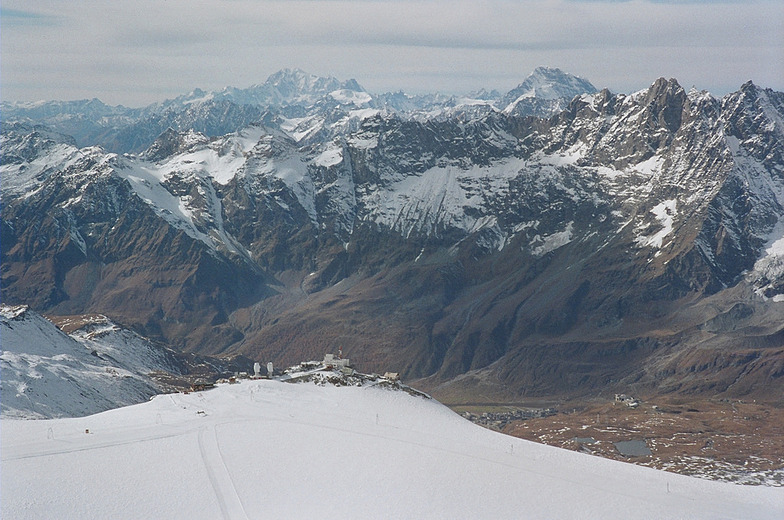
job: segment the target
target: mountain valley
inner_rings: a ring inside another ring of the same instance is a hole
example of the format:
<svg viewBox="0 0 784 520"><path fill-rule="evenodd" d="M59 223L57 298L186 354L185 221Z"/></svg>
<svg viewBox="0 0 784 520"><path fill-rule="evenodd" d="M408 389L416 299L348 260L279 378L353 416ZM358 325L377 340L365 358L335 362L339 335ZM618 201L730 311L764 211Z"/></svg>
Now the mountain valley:
<svg viewBox="0 0 784 520"><path fill-rule="evenodd" d="M341 348L367 370L400 372L405 380L447 402L499 402L541 397L576 398L616 392L754 399L784 404L784 223L784 94L748 83L723 98L681 87L675 79L657 79L648 89L628 95L596 90L589 82L555 69L540 68L509 94L477 93L472 96L369 94L356 82L314 77L300 71L283 71L256 87L211 93L200 91L142 109L111 108L97 101L2 105L2 299L53 317L97 313L178 351L292 364Z"/></svg>

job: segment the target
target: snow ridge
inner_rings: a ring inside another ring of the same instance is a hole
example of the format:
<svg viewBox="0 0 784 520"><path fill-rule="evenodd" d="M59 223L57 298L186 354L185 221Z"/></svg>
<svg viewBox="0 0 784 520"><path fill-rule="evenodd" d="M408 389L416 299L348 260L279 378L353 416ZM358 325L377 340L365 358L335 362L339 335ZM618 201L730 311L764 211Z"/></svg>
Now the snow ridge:
<svg viewBox="0 0 784 520"><path fill-rule="evenodd" d="M104 318L88 330L82 330L71 336L64 333L51 322L24 306L10 306L2 304L0 308L0 332L2 336L2 349L0 356L2 407L2 417L27 418L45 418L81 416L143 401L158 393L158 385L146 374L156 370L175 370L168 358L144 339L128 331L124 331Z"/></svg>

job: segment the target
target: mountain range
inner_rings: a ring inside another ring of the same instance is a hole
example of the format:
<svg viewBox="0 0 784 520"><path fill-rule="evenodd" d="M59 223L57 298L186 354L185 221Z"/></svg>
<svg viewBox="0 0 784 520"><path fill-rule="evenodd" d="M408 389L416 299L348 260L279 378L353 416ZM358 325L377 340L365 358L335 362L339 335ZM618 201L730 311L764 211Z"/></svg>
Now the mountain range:
<svg viewBox="0 0 784 520"><path fill-rule="evenodd" d="M444 400L510 400L543 395L594 395L601 392L680 393L784 400L784 95L748 82L722 99L663 78L633 94L613 93L556 69L540 68L510 93L478 92L468 96L369 94L354 80L343 82L288 69L251 88L193 93L141 109L107 106L97 101L2 104L2 299L52 316L97 313L178 350L292 364L340 348L366 370L392 370Z"/></svg>
<svg viewBox="0 0 784 520"><path fill-rule="evenodd" d="M3 120L43 126L74 138L79 147L98 145L108 151L118 153L142 153L162 133L169 128L181 131L195 130L212 138L236 131L254 123L283 127L300 142L305 135L323 138L325 133L335 134L346 129L343 123L352 122L355 129L357 121L376 113L395 114L405 118L427 119L451 117L462 114L485 114L492 110L503 110L524 115L550 115L562 109L574 95L596 90L587 80L575 77L558 69L539 67L521 85L503 96L496 91L490 92L482 91L463 96L453 96L440 94L409 95L401 91L376 95L368 93L354 80L343 81L315 76L298 69L286 69L272 75L263 83L243 89L228 87L212 93L197 88L187 94L141 108L106 105L97 99L73 101L46 101L22 103L0 102Z"/></svg>

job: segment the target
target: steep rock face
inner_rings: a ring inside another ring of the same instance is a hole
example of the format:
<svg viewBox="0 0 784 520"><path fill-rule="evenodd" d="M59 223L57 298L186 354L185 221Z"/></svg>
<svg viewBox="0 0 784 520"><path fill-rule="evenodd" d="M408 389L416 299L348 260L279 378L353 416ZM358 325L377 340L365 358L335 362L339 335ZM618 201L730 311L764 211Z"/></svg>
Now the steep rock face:
<svg viewBox="0 0 784 520"><path fill-rule="evenodd" d="M440 392L506 395L585 392L603 388L655 388L658 380L674 391L758 391L760 378L779 381L777 342L781 332L782 255L783 95L748 84L721 100L697 91L686 92L675 80L659 79L648 89L628 96L604 91L574 97L562 112L545 119L492 111L478 118L440 117L425 120L380 112L364 112L347 124L345 108L324 120L323 111L305 112L300 127L285 116L272 126L251 126L219 138L168 130L141 157L123 157L61 143L33 146L23 132L3 134L12 161L4 165L3 197L3 297L59 312L99 311L181 347L206 352L241 352L256 358L292 363L339 347L370 369L394 369ZM353 86L330 92L338 107L370 107ZM722 362L732 350L726 323L733 315L745 325L731 333L747 352L741 361ZM722 374L709 389L689 382L693 372L714 364ZM746 358L753 371L734 373L732 367ZM728 377L752 380L730 388ZM731 314L739 303L743 316Z"/></svg>
<svg viewBox="0 0 784 520"><path fill-rule="evenodd" d="M614 96L606 92L575 101L570 113L527 127L507 118L504 133L516 136L516 144L487 160L480 154L453 154L449 148L461 141L451 134L446 149L429 138L422 127L410 128L408 146L396 146L397 125L387 121L369 121L347 146L358 191L375 195L404 178L409 183L430 176L438 179L433 197L421 183L413 191L382 196L388 211L365 214L360 204L359 217L424 245L417 258L426 266L390 270L385 283L409 297L377 299L363 282L346 289L341 298L320 302L314 297L306 311L286 311L284 324L260 327L259 342L276 346L276 336L291 338L308 329L306 315L333 316L331 321L343 323L359 311L403 349L393 354L409 376L426 375L435 369L444 381L460 374L523 359L501 377L509 387L542 386L546 383L519 379L523 372L572 352L583 362L573 379L561 382L561 388L597 387L617 379L640 361L696 339L689 330L705 319L705 308L692 308L695 296L708 296L739 283L761 253L762 245L781 215L775 195L763 207L759 190L738 180L745 167L737 161L723 129L729 116L721 112L721 102L701 92L687 93L672 80L658 80L648 91L630 96ZM458 174L455 189L464 194L469 181L458 176L479 165L481 185L489 186L489 166L511 157L521 162L503 166L504 183L488 197L466 203L462 221L446 219L451 176L434 177L451 167ZM363 327L342 327L346 343L365 352L366 344L380 341ZM417 323L387 316L396 308L416 309ZM757 172L756 185L778 183L776 168ZM753 229L743 224L761 207L767 215ZM416 155L414 143L427 143L425 148L439 153ZM732 213L716 211L724 199L736 205ZM660 331L661 326L682 311L686 316ZM438 215L435 225L423 226L429 215ZM722 239L715 227L731 230ZM591 376L591 365L604 370ZM550 392L559 388L550 381L546 385ZM479 123L466 133L476 136ZM384 162L383 157L398 157L394 163ZM652 383L655 375L638 376ZM468 214L474 226L464 226ZM393 350L390 345L373 350Z"/></svg>
<svg viewBox="0 0 784 520"><path fill-rule="evenodd" d="M37 308L64 315L105 310L119 321L136 327L143 333L168 340L174 345L200 344L207 329L216 351L236 341L239 335L236 331L215 334L232 310L256 300L267 292L266 278L257 267L233 255L221 257L206 244L194 238L199 236L199 229L179 229L161 217L169 209L152 206L152 199L145 200L119 172L125 172L132 178L134 172L123 159L94 150L71 151L75 155L65 169L52 172L35 190L18 199L6 201L2 217L11 231L4 237L2 269L5 286L4 296L11 301L24 301Z"/></svg>
<svg viewBox="0 0 784 520"><path fill-rule="evenodd" d="M751 270L751 276L758 291L770 299L782 294L781 238L784 234L776 215L781 215L784 189L784 158L781 144L784 139L784 122L781 115L784 111L784 96L780 93L758 88L750 82L743 85L740 91L723 99L722 108L727 114L724 130L734 159L734 182L718 201L721 209L730 216L734 226L726 231L722 228L718 230L719 239L727 236L738 241L735 237L749 237L752 246L762 247L764 251L751 266L748 256L745 267Z"/></svg>

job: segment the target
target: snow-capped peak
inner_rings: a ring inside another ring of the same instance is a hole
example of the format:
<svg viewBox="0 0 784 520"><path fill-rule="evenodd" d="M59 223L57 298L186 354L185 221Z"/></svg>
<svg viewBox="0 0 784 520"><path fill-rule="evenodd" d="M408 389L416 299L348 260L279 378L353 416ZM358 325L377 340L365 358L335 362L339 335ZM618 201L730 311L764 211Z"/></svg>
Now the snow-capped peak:
<svg viewBox="0 0 784 520"><path fill-rule="evenodd" d="M329 93L329 95L335 100L343 104L352 104L358 106L364 106L372 100L372 96L366 92L362 91L357 91L346 89L339 89Z"/></svg>
<svg viewBox="0 0 784 520"><path fill-rule="evenodd" d="M576 96L587 93L593 93L598 90L587 80L562 71L558 68L538 67L527 77L525 81L509 92L502 98L501 105L507 113L512 110L517 103L526 98L535 98L543 100L571 99Z"/></svg>

